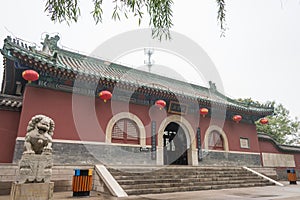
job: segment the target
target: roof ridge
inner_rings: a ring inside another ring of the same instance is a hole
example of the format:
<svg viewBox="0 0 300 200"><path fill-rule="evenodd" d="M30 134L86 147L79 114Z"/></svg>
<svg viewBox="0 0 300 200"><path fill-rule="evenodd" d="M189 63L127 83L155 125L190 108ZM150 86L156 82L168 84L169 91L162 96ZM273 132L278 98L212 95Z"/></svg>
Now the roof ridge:
<svg viewBox="0 0 300 200"><path fill-rule="evenodd" d="M89 61L93 61L96 65L98 61L102 62L107 67L111 67L114 69L118 69L124 71L130 70L135 71L136 71L145 75L157 78L162 78L165 80L174 82L173 81L179 82L182 84L190 85L194 88L193 89L197 88L198 89L205 90L209 91L209 88L199 85L191 83L186 82L181 80L179 80L161 75L159 74L150 73L146 71L134 68L129 67L119 63L108 60L103 59L101 58L95 57L92 55L87 55L81 54L77 52L72 52L74 51L64 49L57 46L55 49L55 51L57 51L67 55L68 56L75 58L83 58L88 60ZM222 93L218 93L221 94L224 96Z"/></svg>
<svg viewBox="0 0 300 200"><path fill-rule="evenodd" d="M0 98L8 98L16 100L23 100L23 97L22 96L18 96L5 94L0 94Z"/></svg>
<svg viewBox="0 0 300 200"><path fill-rule="evenodd" d="M277 142L274 138L269 135L265 133L260 132L257 134L259 139L264 139L269 140L276 145L277 148L283 151L295 151L300 152L300 146L292 145L281 144Z"/></svg>

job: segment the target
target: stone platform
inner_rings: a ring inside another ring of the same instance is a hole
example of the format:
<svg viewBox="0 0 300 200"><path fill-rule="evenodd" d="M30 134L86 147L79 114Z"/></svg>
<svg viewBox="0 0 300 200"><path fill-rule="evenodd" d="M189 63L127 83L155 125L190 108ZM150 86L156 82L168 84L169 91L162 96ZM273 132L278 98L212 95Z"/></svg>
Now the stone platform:
<svg viewBox="0 0 300 200"><path fill-rule="evenodd" d="M268 200L272 199L281 200L300 200L300 184L296 185L291 185L287 182L282 182L284 185L284 187L276 186L260 187L244 188L240 188L217 190L194 191L190 192L179 192L159 194L135 195L127 197L118 198L97 193L99 192L92 191L89 198L84 198L82 199L95 200L150 200L161 200L165 199L172 200L184 199L189 200L226 200L230 199L235 200ZM62 200L78 200L78 197L72 197L72 190L67 192L58 192L54 193L53 199ZM0 195L0 200L8 200L10 196L6 195Z"/></svg>
<svg viewBox="0 0 300 200"><path fill-rule="evenodd" d="M19 174L17 177L17 182L19 183L32 182L36 182L40 183L43 182L47 183L50 182L52 171L53 160L52 155L46 155L28 154L24 154L21 159L19 165Z"/></svg>
<svg viewBox="0 0 300 200"><path fill-rule="evenodd" d="M41 200L52 200L53 198L53 193L54 183L52 182L48 183L30 183L22 184L18 183L14 183L13 182L10 196L10 200L34 200L32 199Z"/></svg>

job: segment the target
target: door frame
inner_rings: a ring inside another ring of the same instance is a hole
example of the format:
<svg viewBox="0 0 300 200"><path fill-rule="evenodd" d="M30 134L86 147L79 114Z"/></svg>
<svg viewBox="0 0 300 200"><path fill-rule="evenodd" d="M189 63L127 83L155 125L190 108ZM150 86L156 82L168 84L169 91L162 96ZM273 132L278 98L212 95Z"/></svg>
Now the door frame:
<svg viewBox="0 0 300 200"><path fill-rule="evenodd" d="M171 130L164 130L163 141L164 157L164 164L166 165L165 163L169 163L167 165L173 165L173 163L175 163L174 165L187 165L188 160L187 153L187 146L191 146L188 144L190 140L188 140L185 133L182 128L178 123L172 122L167 126L167 127L172 123L176 124L178 127L177 131ZM170 146L169 147L169 151L166 143L167 143L168 140ZM176 156L176 160L173 160L173 156L175 154ZM169 158L171 158L172 159L172 163L170 163ZM181 159L182 159L185 158L185 159L184 163ZM176 164L177 162L182 163L180 164ZM173 152L173 147L175 147L175 148ZM169 140L172 139L171 141ZM181 154L180 156L178 155Z"/></svg>
<svg viewBox="0 0 300 200"><path fill-rule="evenodd" d="M190 146L187 151L188 166L189 165L194 166L198 166L198 150L196 145L196 141L195 132L191 125L183 116L175 115L171 115L167 117L161 122L161 123L158 130L158 142L157 146L156 157L157 165L164 165L164 158L163 141L163 137L165 128L167 127L169 123L174 122L178 124L183 130L187 139L187 145Z"/></svg>

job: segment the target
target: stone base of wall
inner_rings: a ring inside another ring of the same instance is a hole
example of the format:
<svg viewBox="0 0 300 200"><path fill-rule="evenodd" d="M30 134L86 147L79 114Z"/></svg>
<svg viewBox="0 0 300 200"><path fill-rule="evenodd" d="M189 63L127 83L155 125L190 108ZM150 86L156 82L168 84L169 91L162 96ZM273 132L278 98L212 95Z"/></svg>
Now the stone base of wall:
<svg viewBox="0 0 300 200"><path fill-rule="evenodd" d="M290 168L278 168L276 169L277 175L279 180L284 181L288 181L288 178L287 169L295 169L296 174L298 182L299 180L300 182L300 169Z"/></svg>
<svg viewBox="0 0 300 200"><path fill-rule="evenodd" d="M111 195L110 191L109 190L103 181L99 176L100 175L96 173L96 170L94 170L93 177L93 190L99 192L103 193L101 194Z"/></svg>
<svg viewBox="0 0 300 200"><path fill-rule="evenodd" d="M63 142L55 142L53 144L53 155L54 165L92 165L96 164L113 165L156 165L156 160L151 159L151 151L146 152L138 146L129 146L113 144L98 143L74 141L74 143L69 141ZM240 153L209 151L207 152L203 151L203 157L202 161L199 161L199 166L246 166L250 167L255 166L261 166L261 161L260 154ZM17 164L21 157L23 152L24 140L18 138L16 142L13 162Z"/></svg>
<svg viewBox="0 0 300 200"><path fill-rule="evenodd" d="M279 180L277 176L276 168L268 167L251 167L251 169L268 177L272 179L277 181Z"/></svg>
<svg viewBox="0 0 300 200"><path fill-rule="evenodd" d="M269 167L288 167L286 168L290 167L294 168L296 165L295 161L294 156L293 154L289 154L271 153L262 153L262 159L264 166Z"/></svg>
<svg viewBox="0 0 300 200"><path fill-rule="evenodd" d="M80 143L77 141L72 142L68 141L69 142L53 142L53 155L54 165L66 165L64 164L73 165L91 164L118 165L156 165L156 160L151 160L151 152L144 152L137 146L111 145L103 143L94 143L88 142L84 143ZM13 162L16 163L20 160L23 152L24 146L24 140L18 139L17 138L16 142L14 155Z"/></svg>
<svg viewBox="0 0 300 200"><path fill-rule="evenodd" d="M203 151L203 159L199 162L199 166L242 166L253 167L257 167L261 166L261 161L260 154L239 153L222 152L212 151Z"/></svg>
<svg viewBox="0 0 300 200"><path fill-rule="evenodd" d="M11 189L12 183L16 181L16 176L18 168L18 166L14 164L1 164L0 167L0 195L6 195L10 193Z"/></svg>
<svg viewBox="0 0 300 200"><path fill-rule="evenodd" d="M0 195L5 195L10 194L12 183L13 182L5 181L0 181Z"/></svg>

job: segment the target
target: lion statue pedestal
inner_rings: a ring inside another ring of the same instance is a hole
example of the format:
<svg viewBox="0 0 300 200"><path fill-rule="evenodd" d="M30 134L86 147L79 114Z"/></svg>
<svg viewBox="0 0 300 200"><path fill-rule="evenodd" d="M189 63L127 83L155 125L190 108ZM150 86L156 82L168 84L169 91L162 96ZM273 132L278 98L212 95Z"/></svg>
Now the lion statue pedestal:
<svg viewBox="0 0 300 200"><path fill-rule="evenodd" d="M50 181L52 173L53 160L52 153L52 139L54 128L54 121L50 118L46 116L42 115L36 115L29 121L27 129L27 133L25 137L24 150L22 157L19 164L19 168L16 183L13 183L11 191L11 200L26 200L33 199L46 200L53 199L53 193L54 183Z"/></svg>

